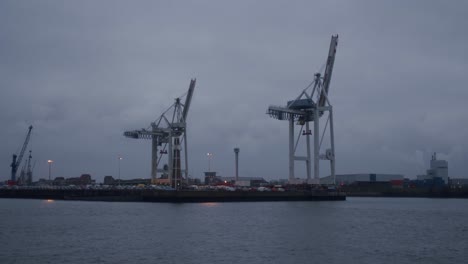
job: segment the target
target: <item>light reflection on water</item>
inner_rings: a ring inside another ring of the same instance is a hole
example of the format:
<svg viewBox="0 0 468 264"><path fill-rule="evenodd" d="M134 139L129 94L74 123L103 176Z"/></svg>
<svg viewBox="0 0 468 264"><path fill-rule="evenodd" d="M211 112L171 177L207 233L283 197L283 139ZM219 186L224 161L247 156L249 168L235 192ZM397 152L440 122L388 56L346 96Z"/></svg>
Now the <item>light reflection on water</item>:
<svg viewBox="0 0 468 264"><path fill-rule="evenodd" d="M205 207L212 207L220 205L218 204L220 203L212 202L205 202L200 204Z"/></svg>

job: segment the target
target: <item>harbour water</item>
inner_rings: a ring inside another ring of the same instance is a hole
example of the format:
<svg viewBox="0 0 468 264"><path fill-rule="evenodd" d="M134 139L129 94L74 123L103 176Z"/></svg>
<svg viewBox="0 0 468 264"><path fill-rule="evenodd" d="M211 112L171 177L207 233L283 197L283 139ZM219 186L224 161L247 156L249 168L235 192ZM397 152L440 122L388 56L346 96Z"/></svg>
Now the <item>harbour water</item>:
<svg viewBox="0 0 468 264"><path fill-rule="evenodd" d="M331 202L275 202L179 204L28 200L20 199L0 199L0 263L205 263L418 263L465 263L468 256L468 199L382 198L365 198L349 197L347 201Z"/></svg>

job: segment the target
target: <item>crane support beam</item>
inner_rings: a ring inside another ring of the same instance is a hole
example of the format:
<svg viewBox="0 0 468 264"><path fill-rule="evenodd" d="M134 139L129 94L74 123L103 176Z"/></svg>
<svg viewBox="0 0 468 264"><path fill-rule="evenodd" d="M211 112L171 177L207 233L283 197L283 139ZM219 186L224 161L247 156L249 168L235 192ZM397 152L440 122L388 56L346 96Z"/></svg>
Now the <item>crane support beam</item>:
<svg viewBox="0 0 468 264"><path fill-rule="evenodd" d="M157 171L158 153L158 137L153 136L152 139L152 148L151 167L151 178L153 182L156 179L157 175ZM157 128L155 124L153 123L152 122L152 127L153 133L157 133L155 131Z"/></svg>
<svg viewBox="0 0 468 264"><path fill-rule="evenodd" d="M289 180L290 182L294 181L295 177L294 172L295 165L294 154L294 121L293 119L289 119Z"/></svg>

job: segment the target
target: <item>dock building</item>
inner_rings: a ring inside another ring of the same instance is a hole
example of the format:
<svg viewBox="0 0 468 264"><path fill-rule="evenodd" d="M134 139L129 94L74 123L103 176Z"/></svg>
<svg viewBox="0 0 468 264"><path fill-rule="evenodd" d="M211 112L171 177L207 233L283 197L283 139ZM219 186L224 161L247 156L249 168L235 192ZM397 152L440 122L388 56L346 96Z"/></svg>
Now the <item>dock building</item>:
<svg viewBox="0 0 468 264"><path fill-rule="evenodd" d="M218 175L214 172L210 171L211 172L205 172L205 179L204 181L205 185L212 185L227 184L239 186L250 187L257 187L262 186L269 183L262 177L241 177L237 176L229 177L223 177Z"/></svg>
<svg viewBox="0 0 468 264"><path fill-rule="evenodd" d="M386 174L364 173L359 174L336 174L336 185L349 185L358 182L383 182L400 181L404 181L404 176L400 174ZM320 179L320 184L334 184L334 180L332 176L324 177Z"/></svg>

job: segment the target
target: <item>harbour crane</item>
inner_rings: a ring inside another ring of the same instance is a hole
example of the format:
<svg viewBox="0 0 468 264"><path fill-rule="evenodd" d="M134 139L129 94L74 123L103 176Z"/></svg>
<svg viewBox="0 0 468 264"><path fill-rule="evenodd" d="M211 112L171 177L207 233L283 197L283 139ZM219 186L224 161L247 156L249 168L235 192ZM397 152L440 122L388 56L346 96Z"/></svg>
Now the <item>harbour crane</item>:
<svg viewBox="0 0 468 264"><path fill-rule="evenodd" d="M320 159L330 161L330 172L333 179L335 179L335 154L332 105L329 100L329 89L335 58L336 50L338 42L338 35L333 35L331 40L324 74L318 73L314 74L314 79L300 94L295 100L288 101L286 106L269 106L267 113L273 118L280 120L289 120L289 183L296 183L295 172L295 160L306 161L307 183L319 184L319 163ZM326 149L325 154L319 154L320 150L326 130L329 124L330 136L330 148ZM305 136L306 146L306 156L296 156L296 152L301 136ZM310 137L312 134L314 138L314 180L311 179L311 158ZM329 112L323 132L320 136L319 127L319 120L325 112ZM294 140L294 122L301 126L302 133L299 133L296 140ZM313 134L309 127L309 122L314 122L314 129Z"/></svg>
<svg viewBox="0 0 468 264"><path fill-rule="evenodd" d="M31 168L31 158L32 160L31 149L29 152L28 162L27 163L26 180L27 185L33 184L32 183L32 172L33 168Z"/></svg>
<svg viewBox="0 0 468 264"><path fill-rule="evenodd" d="M31 124L28 129L29 129L25 140L23 144L22 148L19 154L20 155L13 154L13 160L10 166L11 166L11 179L12 183L15 183L16 181L16 175L18 168L20 165L29 141L31 133L33 127Z"/></svg>
<svg viewBox="0 0 468 264"><path fill-rule="evenodd" d="M32 152L30 149L29 154L27 161L28 162L25 162L20 172L20 175L18 179L18 185L30 185L32 182L32 173L31 162L32 156Z"/></svg>
<svg viewBox="0 0 468 264"><path fill-rule="evenodd" d="M152 157L151 174L152 182L155 182L159 172L167 176L172 187L177 189L180 186L182 178L182 173L184 173L186 179L188 179L188 165L187 142L187 118L196 82L196 79L191 79L188 91L186 95L184 103L180 102L183 96L176 98L174 103L165 111L146 129L127 131L123 133L125 137L137 139L152 139ZM168 164L161 169L159 167L163 154L168 154ZM184 159L185 165L183 169L181 167L181 140L183 141L184 147ZM161 146L160 154L158 157L158 147Z"/></svg>

